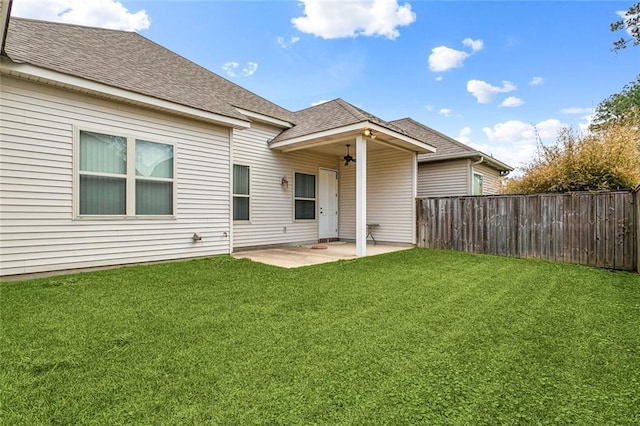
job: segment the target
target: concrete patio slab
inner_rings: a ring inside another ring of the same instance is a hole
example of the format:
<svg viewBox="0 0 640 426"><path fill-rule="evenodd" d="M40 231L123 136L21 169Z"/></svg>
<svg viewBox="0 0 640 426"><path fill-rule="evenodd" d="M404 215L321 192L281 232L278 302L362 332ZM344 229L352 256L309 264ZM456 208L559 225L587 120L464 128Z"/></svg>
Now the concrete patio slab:
<svg viewBox="0 0 640 426"><path fill-rule="evenodd" d="M357 258L356 253L356 248L354 243L341 242L333 242L309 245L286 245L275 247L260 249L250 249L237 251L231 255L235 258L246 258L254 261L285 268L293 268L331 262L339 260L353 259ZM367 256L375 255L409 249L415 247L412 245L398 245L376 244L378 245L367 245ZM312 248L314 247L327 247L325 248Z"/></svg>

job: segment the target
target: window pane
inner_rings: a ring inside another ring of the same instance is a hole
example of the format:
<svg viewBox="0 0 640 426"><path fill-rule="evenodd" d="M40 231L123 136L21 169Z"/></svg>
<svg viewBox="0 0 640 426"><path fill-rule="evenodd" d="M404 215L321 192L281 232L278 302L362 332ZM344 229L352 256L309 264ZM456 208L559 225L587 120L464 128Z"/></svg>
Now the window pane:
<svg viewBox="0 0 640 426"><path fill-rule="evenodd" d="M136 215L169 215L173 214L173 182L168 182L152 181L136 179Z"/></svg>
<svg viewBox="0 0 640 426"><path fill-rule="evenodd" d="M126 149L127 143L124 137L113 136L90 132L80 131L80 170L85 171L107 173L126 174L126 158L127 154Z"/></svg>
<svg viewBox="0 0 640 426"><path fill-rule="evenodd" d="M249 166L234 165L233 176L233 193L236 194L249 195Z"/></svg>
<svg viewBox="0 0 640 426"><path fill-rule="evenodd" d="M80 207L79 211L80 215L122 215L126 214L126 179L109 177L80 175Z"/></svg>
<svg viewBox="0 0 640 426"><path fill-rule="evenodd" d="M473 195L482 195L483 193L483 176L478 174L474 174L473 189Z"/></svg>
<svg viewBox="0 0 640 426"><path fill-rule="evenodd" d="M295 219L315 219L315 201L305 200L295 200Z"/></svg>
<svg viewBox="0 0 640 426"><path fill-rule="evenodd" d="M233 197L233 214L234 220L249 220L249 197Z"/></svg>
<svg viewBox="0 0 640 426"><path fill-rule="evenodd" d="M173 162L174 154L172 145L162 144L140 140L136 140L136 176L168 178L173 178Z"/></svg>
<svg viewBox="0 0 640 426"><path fill-rule="evenodd" d="M315 175L296 173L295 176L295 197L306 198L315 198Z"/></svg>

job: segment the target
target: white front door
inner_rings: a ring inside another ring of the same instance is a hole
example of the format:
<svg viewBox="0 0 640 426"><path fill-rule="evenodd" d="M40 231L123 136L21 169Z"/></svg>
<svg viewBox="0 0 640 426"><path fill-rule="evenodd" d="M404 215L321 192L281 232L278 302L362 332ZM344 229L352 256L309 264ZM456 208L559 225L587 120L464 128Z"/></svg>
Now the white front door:
<svg viewBox="0 0 640 426"><path fill-rule="evenodd" d="M321 168L319 174L319 239L338 238L338 173L336 170L324 169Z"/></svg>

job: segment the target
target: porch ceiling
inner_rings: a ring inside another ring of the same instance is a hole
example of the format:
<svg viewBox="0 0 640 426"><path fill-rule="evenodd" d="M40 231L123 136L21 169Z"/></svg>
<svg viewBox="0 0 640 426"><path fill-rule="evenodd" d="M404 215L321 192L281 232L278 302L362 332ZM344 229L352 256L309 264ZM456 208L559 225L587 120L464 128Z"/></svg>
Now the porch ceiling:
<svg viewBox="0 0 640 426"><path fill-rule="evenodd" d="M364 122L316 133L306 135L287 140L281 140L270 144L270 148L283 152L290 152L300 150L310 150L337 155L345 155L345 145L349 143L353 146L351 153L355 155L355 137L362 135L364 129L369 129L373 131L375 138L367 138L369 150L376 150L390 147L410 152L423 153L434 153L436 148L397 132L369 122Z"/></svg>

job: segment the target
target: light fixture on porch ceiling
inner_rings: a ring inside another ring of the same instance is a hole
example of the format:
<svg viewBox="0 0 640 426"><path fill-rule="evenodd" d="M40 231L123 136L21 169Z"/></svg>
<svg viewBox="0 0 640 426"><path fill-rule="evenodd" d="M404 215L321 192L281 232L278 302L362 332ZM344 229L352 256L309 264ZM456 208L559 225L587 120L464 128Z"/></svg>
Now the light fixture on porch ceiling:
<svg viewBox="0 0 640 426"><path fill-rule="evenodd" d="M365 128L362 132L363 136L373 139L377 138L376 137L373 130L369 128Z"/></svg>
<svg viewBox="0 0 640 426"><path fill-rule="evenodd" d="M350 155L350 144L346 144L347 150L347 156L346 154L343 158L345 162L344 165L347 166L352 162L356 162L356 159Z"/></svg>

